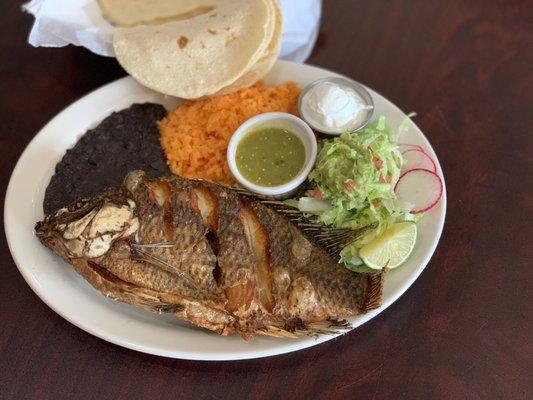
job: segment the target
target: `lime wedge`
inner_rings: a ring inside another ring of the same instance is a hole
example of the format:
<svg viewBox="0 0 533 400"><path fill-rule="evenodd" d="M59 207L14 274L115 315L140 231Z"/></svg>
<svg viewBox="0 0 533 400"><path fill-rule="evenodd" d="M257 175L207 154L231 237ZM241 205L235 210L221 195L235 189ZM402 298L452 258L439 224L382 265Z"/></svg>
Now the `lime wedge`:
<svg viewBox="0 0 533 400"><path fill-rule="evenodd" d="M358 254L367 266L373 269L381 269L385 266L390 269L395 268L404 263L411 253L415 244L417 236L417 227L415 222L401 222L393 225L382 233L383 234L361 248Z"/></svg>

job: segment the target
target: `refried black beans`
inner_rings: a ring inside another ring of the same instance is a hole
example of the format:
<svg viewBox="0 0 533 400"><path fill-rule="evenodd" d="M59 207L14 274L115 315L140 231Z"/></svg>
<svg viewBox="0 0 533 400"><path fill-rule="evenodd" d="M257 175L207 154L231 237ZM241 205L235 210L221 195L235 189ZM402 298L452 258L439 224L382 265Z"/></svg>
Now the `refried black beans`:
<svg viewBox="0 0 533 400"><path fill-rule="evenodd" d="M146 103L133 105L127 109L113 113L102 121L96 128L88 130L71 149L67 150L61 161L56 166L55 171L46 190L43 207L45 214L49 214L79 199L96 195L105 188L120 185L128 172L138 169L144 170L149 176L154 177L170 174L159 140L159 135L157 122L167 114L164 107L158 104Z"/></svg>

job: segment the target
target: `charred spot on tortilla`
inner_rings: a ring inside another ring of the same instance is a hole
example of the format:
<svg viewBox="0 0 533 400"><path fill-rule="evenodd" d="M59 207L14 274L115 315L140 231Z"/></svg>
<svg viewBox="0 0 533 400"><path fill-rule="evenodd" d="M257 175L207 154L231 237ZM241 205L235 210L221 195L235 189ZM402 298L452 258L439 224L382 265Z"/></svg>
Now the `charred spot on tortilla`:
<svg viewBox="0 0 533 400"><path fill-rule="evenodd" d="M155 177L170 174L159 142L158 123L166 114L165 108L157 104L147 103L143 104L135 104L124 110L113 113L102 121L94 128L87 131L72 148L68 150L55 167L55 171L46 190L43 207L46 214L53 212L68 204L82 198L93 196L107 187L120 185L124 176L132 170L141 169L147 171L150 176Z"/></svg>
<svg viewBox="0 0 533 400"><path fill-rule="evenodd" d="M216 35L217 33L218 32L214 29L208 29L207 32L213 35Z"/></svg>
<svg viewBox="0 0 533 400"><path fill-rule="evenodd" d="M179 41L178 39L178 44L181 49L183 49L187 44L189 40L188 38L184 36L180 36Z"/></svg>

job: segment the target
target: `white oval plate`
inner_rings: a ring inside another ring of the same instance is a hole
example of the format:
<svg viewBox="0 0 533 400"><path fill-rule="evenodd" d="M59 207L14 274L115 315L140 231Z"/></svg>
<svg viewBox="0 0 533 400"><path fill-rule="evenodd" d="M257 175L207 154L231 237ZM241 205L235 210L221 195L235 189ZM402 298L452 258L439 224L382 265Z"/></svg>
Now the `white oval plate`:
<svg viewBox="0 0 533 400"><path fill-rule="evenodd" d="M317 339L305 337L297 340L279 339L258 336L248 343L236 335L224 337L194 327L171 317L161 316L127 305L108 300L77 275L73 269L40 244L33 231L35 222L42 219L44 192L56 165L67 149L74 145L80 136L112 112L126 108L136 102L157 102L169 108L178 104L178 100L157 94L139 85L130 77L125 77L102 87L72 104L50 121L33 139L22 154L12 174L5 198L5 230L10 250L21 273L34 292L57 313L80 328L107 341L138 351L169 357L200 360L227 360L248 359L276 355L310 347L331 339L335 336L321 336ZM396 301L411 285L423 270L434 252L442 232L446 208L446 190L441 200L419 223L419 238L411 257L405 265L390 272L385 280L382 306L364 315L353 318L349 321L356 327L370 320ZM278 61L266 79L267 84L277 84L291 80L303 86L317 79L339 75L320 68L290 62ZM384 115L390 128L396 128L405 117L404 113L389 101L370 89L375 105L375 116ZM401 142L418 144L424 147L436 162L440 177L442 172L436 156L428 141L418 127L411 122L408 130L401 138Z"/></svg>

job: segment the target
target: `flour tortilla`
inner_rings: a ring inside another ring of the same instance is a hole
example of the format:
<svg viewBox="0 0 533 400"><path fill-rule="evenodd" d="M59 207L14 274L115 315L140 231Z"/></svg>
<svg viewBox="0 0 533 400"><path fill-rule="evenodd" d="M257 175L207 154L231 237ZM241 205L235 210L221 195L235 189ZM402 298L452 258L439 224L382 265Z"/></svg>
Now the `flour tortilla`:
<svg viewBox="0 0 533 400"><path fill-rule="evenodd" d="M215 8L217 4L217 0L98 0L99 5L105 18L113 25L119 27L131 27L139 25L160 24L177 20L184 20L210 11Z"/></svg>
<svg viewBox="0 0 533 400"><path fill-rule="evenodd" d="M271 69L275 63L279 54L281 44L282 24L283 23L281 11L276 0L270 0L274 11L275 19L275 26L272 38L264 53L258 61L245 73L233 83L223 88L215 94L224 94L233 92L252 85L264 77Z"/></svg>
<svg viewBox="0 0 533 400"><path fill-rule="evenodd" d="M114 34L113 43L116 56L121 65L140 83L159 92L187 99L193 99L214 94L234 82L254 65L264 54L271 41L275 26L274 10L269 0L225 0L218 3L215 9L207 13L185 20L171 22L159 25L143 25L130 28L118 28Z"/></svg>

